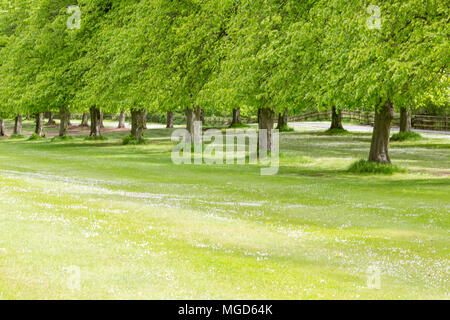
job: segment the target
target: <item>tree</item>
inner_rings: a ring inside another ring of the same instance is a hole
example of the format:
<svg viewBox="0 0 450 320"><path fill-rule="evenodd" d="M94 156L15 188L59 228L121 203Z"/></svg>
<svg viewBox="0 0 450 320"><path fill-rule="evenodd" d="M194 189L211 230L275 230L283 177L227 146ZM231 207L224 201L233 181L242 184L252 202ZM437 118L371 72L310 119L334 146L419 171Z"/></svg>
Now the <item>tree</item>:
<svg viewBox="0 0 450 320"><path fill-rule="evenodd" d="M14 120L14 129L13 134L16 135L21 135L22 133L22 115L17 115Z"/></svg>
<svg viewBox="0 0 450 320"><path fill-rule="evenodd" d="M125 111L121 111L119 117L119 121L118 128L120 129L125 128L126 114L126 112Z"/></svg>
<svg viewBox="0 0 450 320"><path fill-rule="evenodd" d="M210 104L204 104L200 94L210 80L218 65L221 55L220 48L225 40L227 23L232 15L233 1L225 1L211 0L209 1L185 1L182 5L178 4L176 8L171 5L164 6L164 10L170 11L176 10L170 23L170 29L165 38L170 55L159 61L159 66L165 69L165 73L158 73L165 76L161 80L162 88L170 88L162 92L163 96L161 103L167 108L178 106L186 112L187 130L193 135L194 122L202 120L202 108L212 108Z"/></svg>
<svg viewBox="0 0 450 320"><path fill-rule="evenodd" d="M95 106L92 106L90 110L91 122L91 127L90 136L93 137L100 137L101 135L101 113L99 109Z"/></svg>
<svg viewBox="0 0 450 320"><path fill-rule="evenodd" d="M336 129L340 130L344 130L342 123L342 110L338 110L334 105L332 108L331 114L331 118L332 118L330 130Z"/></svg>
<svg viewBox="0 0 450 320"><path fill-rule="evenodd" d="M173 128L173 126L174 116L173 111L167 111L166 128Z"/></svg>
<svg viewBox="0 0 450 320"><path fill-rule="evenodd" d="M42 112L40 112L35 114L36 122L35 130L35 134L39 136L40 137L44 137L45 135L43 128L44 124L44 113Z"/></svg>
<svg viewBox="0 0 450 320"><path fill-rule="evenodd" d="M411 109L407 107L403 107L401 108L400 109L400 132L407 132L411 131L412 126L411 123Z"/></svg>
<svg viewBox="0 0 450 320"><path fill-rule="evenodd" d="M2 118L0 118L0 136L6 136L5 126L4 119Z"/></svg>
<svg viewBox="0 0 450 320"><path fill-rule="evenodd" d="M442 91L443 87L447 62L448 42L446 38L449 32L445 31L448 8L440 1L425 1L412 0L393 3L374 1L369 11L358 1L344 1L337 0L320 2L315 8L317 26L324 30L322 43L325 48L332 48L324 68L326 77L321 77L322 87L329 88L328 83L332 83L332 101L337 105L345 105L350 108L358 109L362 106L370 106L376 111L369 161L384 163L390 163L388 148L391 124L395 107L400 108L419 106L424 97L432 91Z"/></svg>
<svg viewBox="0 0 450 320"><path fill-rule="evenodd" d="M22 19L8 44L8 59L2 67L2 73L8 74L9 89L4 91L12 93L7 102L11 109L15 109L16 115L20 113L29 114L39 114L50 111L59 111L61 116L60 127L60 135L66 134L72 100L75 92L79 89L79 79L83 70L77 69L74 63L79 58L83 51L84 40L76 30L69 30L67 23L68 16L65 10L72 2L61 0L57 1L41 0L37 2L27 1L20 1ZM42 114L36 117L36 133L42 133ZM17 117L18 123L21 117Z"/></svg>
<svg viewBox="0 0 450 320"><path fill-rule="evenodd" d="M89 127L89 113L83 113L82 115L82 119L80 125L80 127Z"/></svg>
<svg viewBox="0 0 450 320"><path fill-rule="evenodd" d="M142 132L141 128L144 110L151 110L156 104L153 88L148 86L151 82L148 76L148 70L153 64L152 60L156 46L152 45L152 32L155 25L147 23L155 14L155 1L139 2L120 1L116 2L109 1L105 3L100 1L94 5L91 4L89 12L93 12L90 16L87 24L96 31L87 43L88 51L81 61L88 71L83 76L83 89L78 92L75 100L78 104L90 108L92 121L91 122L91 135L99 135L100 131L96 129L97 112L104 112L113 113L131 111L132 135L137 134L136 138L142 139ZM140 125L136 118L142 119Z"/></svg>
<svg viewBox="0 0 450 320"><path fill-rule="evenodd" d="M283 112L278 114L278 121L277 128L278 130L282 130L288 126L288 112L286 108Z"/></svg>
<svg viewBox="0 0 450 320"><path fill-rule="evenodd" d="M50 112L46 112L45 116L48 118L48 122L45 124L48 126L52 126L56 125L56 123L53 117L53 112L49 111Z"/></svg>
<svg viewBox="0 0 450 320"><path fill-rule="evenodd" d="M31 15L32 11L32 1L19 0L14 2L14 5L1 13L0 26L0 107L0 118L11 117L15 119L14 134L22 134L22 113L29 110L21 106L27 93L27 83L33 80L36 68L30 56L29 61L30 65L23 65L23 55L27 55L30 51L29 48L33 45L30 41L30 29L27 22ZM2 129L4 135L4 127Z"/></svg>
<svg viewBox="0 0 450 320"><path fill-rule="evenodd" d="M233 14L226 30L226 39L221 49L221 55L220 64L212 79L205 88L202 97L205 104L214 104L216 108L223 108L229 112L240 107L247 113L258 114L259 129L267 129L268 149L271 149L272 133L275 115L281 115L281 120L286 119L289 111L293 112L306 106L307 101L305 80L308 74L302 69L308 69L310 60L309 56L303 57L303 52L299 51L299 47L304 45L310 37L307 33L307 13L312 4L308 2L290 1L256 2L245 1L234 4Z"/></svg>
<svg viewBox="0 0 450 320"><path fill-rule="evenodd" d="M240 107L236 107L238 108L233 108L232 113L232 120L231 127L242 124L241 123L241 118L240 113L241 111Z"/></svg>

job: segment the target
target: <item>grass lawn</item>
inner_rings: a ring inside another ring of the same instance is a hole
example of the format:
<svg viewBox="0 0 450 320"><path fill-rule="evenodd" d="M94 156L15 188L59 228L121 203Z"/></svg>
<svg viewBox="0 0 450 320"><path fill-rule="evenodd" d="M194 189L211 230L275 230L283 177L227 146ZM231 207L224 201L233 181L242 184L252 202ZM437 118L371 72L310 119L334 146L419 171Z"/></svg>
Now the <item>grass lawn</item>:
<svg viewBox="0 0 450 320"><path fill-rule="evenodd" d="M423 134L428 140L391 143L391 157L396 165L406 168L408 172L391 175L359 175L347 173L346 169L352 162L368 156L370 137L368 133L334 136L325 135L311 129L297 127L297 131L281 135L280 172L275 176L260 176L259 166L203 166L173 165L171 159L170 129L154 129L146 131L147 145L121 146L121 140L128 132L109 133L107 141L84 141L85 136L76 136L70 141L54 142L50 140L0 139L0 299L6 299L245 299L418 299L447 299L449 290L450 170L450 135ZM381 273L381 289L367 288L368 267L377 267ZM66 270L72 266L80 267L81 274L81 291L69 287L70 275ZM26 132L31 133L33 123L25 122Z"/></svg>

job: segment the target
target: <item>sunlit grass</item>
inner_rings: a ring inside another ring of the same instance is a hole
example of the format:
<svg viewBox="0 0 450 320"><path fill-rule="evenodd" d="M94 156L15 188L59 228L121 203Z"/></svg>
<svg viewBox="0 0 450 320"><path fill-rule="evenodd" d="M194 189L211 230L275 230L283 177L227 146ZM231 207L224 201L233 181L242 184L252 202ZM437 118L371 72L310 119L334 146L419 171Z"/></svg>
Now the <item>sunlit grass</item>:
<svg viewBox="0 0 450 320"><path fill-rule="evenodd" d="M215 298L286 299L447 298L448 287L450 160L449 137L444 135L421 141L392 144L391 160L408 171L388 175L361 175L346 172L351 163L368 155L370 134L361 133L341 136L325 136L319 131L308 129L281 135L280 171L277 176L262 177L258 165L173 165L170 158L172 130L158 129L145 131L146 145L122 145L122 140L129 132L106 133L107 141L85 141L86 135L55 143L48 139L32 141L0 139L0 298L10 299L95 298L122 298L131 299L154 298ZM377 266L382 271L381 290L367 288L367 271L370 266ZM77 265L81 271L81 290L70 290L68 283L70 277L65 268ZM26 132L31 132L33 126L25 124Z"/></svg>

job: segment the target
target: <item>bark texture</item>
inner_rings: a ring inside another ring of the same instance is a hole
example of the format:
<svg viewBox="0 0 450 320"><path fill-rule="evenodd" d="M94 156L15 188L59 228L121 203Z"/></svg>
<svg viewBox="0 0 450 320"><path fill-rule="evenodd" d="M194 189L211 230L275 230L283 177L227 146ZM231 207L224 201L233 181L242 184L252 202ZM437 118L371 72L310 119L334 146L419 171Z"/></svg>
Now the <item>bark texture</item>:
<svg viewBox="0 0 450 320"><path fill-rule="evenodd" d="M38 113L35 115L36 119L35 133L41 137L44 137L44 133L43 129L44 123L44 113Z"/></svg>
<svg viewBox="0 0 450 320"><path fill-rule="evenodd" d="M173 128L174 115L172 111L167 111L167 121L166 128Z"/></svg>
<svg viewBox="0 0 450 320"><path fill-rule="evenodd" d="M101 135L101 113L99 109L94 106L90 108L90 116L91 120L90 129L90 136L93 137L100 137Z"/></svg>
<svg viewBox="0 0 450 320"><path fill-rule="evenodd" d="M260 151L263 150L272 151L273 149L272 138L272 131L273 129L275 112L272 109L268 108L262 108L258 110L259 118L259 122L258 126L260 130L263 129L267 130L266 133L267 137L267 142L266 146L265 146L260 143Z"/></svg>
<svg viewBox="0 0 450 320"><path fill-rule="evenodd" d="M19 115L15 117L15 123L14 127L13 134L20 135L22 134L22 115Z"/></svg>
<svg viewBox="0 0 450 320"><path fill-rule="evenodd" d="M60 110L60 123L59 136L61 137L66 135L67 134L67 130L69 125L70 115L69 111L67 107L62 107Z"/></svg>
<svg viewBox="0 0 450 320"><path fill-rule="evenodd" d="M0 136L6 136L5 128L4 119L0 118Z"/></svg>
<svg viewBox="0 0 450 320"><path fill-rule="evenodd" d="M118 128L120 129L125 128L126 114L126 112L125 111L121 111L120 116L119 114L119 119Z"/></svg>
<svg viewBox="0 0 450 320"><path fill-rule="evenodd" d="M200 111L200 120L202 123L203 125L205 122L205 111L206 110L202 109Z"/></svg>
<svg viewBox="0 0 450 320"><path fill-rule="evenodd" d="M82 121L81 122L80 127L89 127L89 113L83 113L82 117Z"/></svg>
<svg viewBox="0 0 450 320"><path fill-rule="evenodd" d="M339 129L344 130L342 123L342 111L337 109L334 105L332 108L331 116L332 118L331 122L331 126L330 129Z"/></svg>
<svg viewBox="0 0 450 320"><path fill-rule="evenodd" d="M240 109L241 108L236 108L234 109L233 110L232 121L231 126L236 125L237 125L241 124Z"/></svg>
<svg viewBox="0 0 450 320"><path fill-rule="evenodd" d="M49 119L48 120L46 124L48 126L55 126L56 124L56 123L53 117L53 113L51 112L47 112L45 116Z"/></svg>
<svg viewBox="0 0 450 320"><path fill-rule="evenodd" d="M143 135L144 127L143 128L144 120L144 112L143 108L138 110L132 110L131 113L132 121L131 135L135 137L140 140L143 139Z"/></svg>
<svg viewBox="0 0 450 320"><path fill-rule="evenodd" d="M284 127L287 127L288 123L287 116L287 110L284 110L284 112L278 114L278 122L277 129L280 129Z"/></svg>
<svg viewBox="0 0 450 320"><path fill-rule="evenodd" d="M143 129L147 129L147 110L143 110L142 118L143 124Z"/></svg>
<svg viewBox="0 0 450 320"><path fill-rule="evenodd" d="M104 120L104 113L102 112L100 112L100 117L99 121L100 127L101 129L105 128L104 125L103 118Z"/></svg>
<svg viewBox="0 0 450 320"><path fill-rule="evenodd" d="M369 157L369 161L373 162L382 163L390 163L389 150L389 144L391 124L393 119L394 113L393 105L391 101L387 100L381 107L376 110L375 120L372 139L370 153Z"/></svg>
<svg viewBox="0 0 450 320"><path fill-rule="evenodd" d="M411 131L412 126L411 123L411 110L408 108L401 108L400 111L400 132L407 132Z"/></svg>
<svg viewBox="0 0 450 320"><path fill-rule="evenodd" d="M186 130L190 133L191 137L191 141L194 141L194 122L199 121L201 121L201 110L198 106L193 108L187 107L186 110L186 121L187 125Z"/></svg>

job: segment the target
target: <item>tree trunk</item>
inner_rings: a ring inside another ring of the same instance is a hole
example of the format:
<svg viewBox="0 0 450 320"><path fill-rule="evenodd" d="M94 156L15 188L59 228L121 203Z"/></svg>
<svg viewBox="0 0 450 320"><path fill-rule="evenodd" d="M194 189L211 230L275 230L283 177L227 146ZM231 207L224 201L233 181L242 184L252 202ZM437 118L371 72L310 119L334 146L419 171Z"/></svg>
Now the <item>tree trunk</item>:
<svg viewBox="0 0 450 320"><path fill-rule="evenodd" d="M283 127L287 127L288 123L287 118L287 110L284 110L283 114L279 113L278 118L278 122L277 129L282 129Z"/></svg>
<svg viewBox="0 0 450 320"><path fill-rule="evenodd" d="M167 111L167 123L166 128L173 128L173 124L174 116L172 111Z"/></svg>
<svg viewBox="0 0 450 320"><path fill-rule="evenodd" d="M411 130L411 112L410 108L401 108L400 111L400 132L410 132Z"/></svg>
<svg viewBox="0 0 450 320"><path fill-rule="evenodd" d="M99 120L100 128L103 129L105 128L104 123L104 113L102 112L100 112L100 116Z"/></svg>
<svg viewBox="0 0 450 320"><path fill-rule="evenodd" d="M240 107L236 108L234 108L233 111L233 116L231 126L236 125L237 125L241 124L240 111Z"/></svg>
<svg viewBox="0 0 450 320"><path fill-rule="evenodd" d="M389 143L390 135L391 124L394 114L393 105L391 101L387 100L382 107L376 110L374 127L369 158L369 161L373 162L382 163L391 163L388 151L389 147Z"/></svg>
<svg viewBox="0 0 450 320"><path fill-rule="evenodd" d="M126 112L125 111L121 111L119 118L119 122L118 127L120 129L125 128L126 114Z"/></svg>
<svg viewBox="0 0 450 320"><path fill-rule="evenodd" d="M275 112L272 109L268 108L260 108L258 114L259 112L259 124L258 126L260 130L265 129L266 131L266 137L267 141L266 145L260 143L260 151L263 150L272 151L273 149L272 138L272 131L273 129Z"/></svg>
<svg viewBox="0 0 450 320"><path fill-rule="evenodd" d="M144 111L143 109L137 110L134 109L131 111L132 121L131 135L135 137L140 140L143 139L143 134L144 126L143 128L144 120Z"/></svg>
<svg viewBox="0 0 450 320"><path fill-rule="evenodd" d="M70 116L69 111L67 107L62 107L60 110L60 123L59 136L61 137L66 135L69 124L69 120Z"/></svg>
<svg viewBox="0 0 450 320"><path fill-rule="evenodd" d="M35 133L40 137L44 137L43 124L44 126L44 113L37 113L36 116L36 120Z"/></svg>
<svg viewBox="0 0 450 320"><path fill-rule="evenodd" d="M13 134L17 135L21 135L22 133L22 115L17 115L15 119L15 123L14 127Z"/></svg>
<svg viewBox="0 0 450 320"><path fill-rule="evenodd" d="M194 122L199 121L201 121L201 110L198 106L193 108L187 107L186 110L186 128L189 133L190 133L191 137L191 141L194 141Z"/></svg>
<svg viewBox="0 0 450 320"><path fill-rule="evenodd" d="M94 106L90 108L91 125L90 123L90 136L93 137L100 137L101 135L101 113L99 109Z"/></svg>
<svg viewBox="0 0 450 320"><path fill-rule="evenodd" d="M200 109L200 120L202 123L203 125L205 122L205 113L204 109Z"/></svg>
<svg viewBox="0 0 450 320"><path fill-rule="evenodd" d="M82 121L81 122L80 127L89 127L89 113L83 113L82 117Z"/></svg>
<svg viewBox="0 0 450 320"><path fill-rule="evenodd" d="M342 123L342 111L337 109L334 105L332 108L331 117L332 115L331 125L330 129L337 129L344 130Z"/></svg>
<svg viewBox="0 0 450 320"><path fill-rule="evenodd" d="M6 136L5 130L4 119L1 118L0 121L0 136Z"/></svg>
<svg viewBox="0 0 450 320"><path fill-rule="evenodd" d="M147 128L147 110L143 110L142 118L143 124L142 122L143 128L144 129L146 130Z"/></svg>
<svg viewBox="0 0 450 320"><path fill-rule="evenodd" d="M46 116L48 119L48 121L46 125L48 126L52 126L56 125L56 123L53 117L53 113L52 112L48 112L47 111Z"/></svg>

